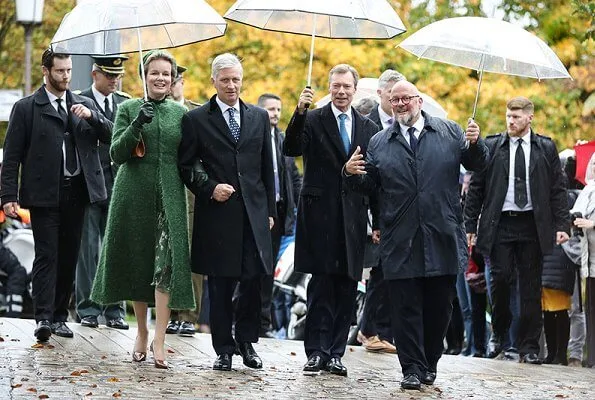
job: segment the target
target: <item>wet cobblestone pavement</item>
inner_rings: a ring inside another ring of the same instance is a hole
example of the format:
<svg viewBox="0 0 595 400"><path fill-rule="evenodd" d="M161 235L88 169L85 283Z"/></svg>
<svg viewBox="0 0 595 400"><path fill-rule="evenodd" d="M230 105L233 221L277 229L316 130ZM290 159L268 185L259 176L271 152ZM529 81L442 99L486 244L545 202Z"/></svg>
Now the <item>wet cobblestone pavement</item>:
<svg viewBox="0 0 595 400"><path fill-rule="evenodd" d="M255 348L263 360L263 370L253 370L244 366L239 356L234 357L231 373L211 370L215 355L211 346L210 335L198 334L194 337L167 336L169 370L155 369L150 354L145 362L138 364L130 361L136 330L121 331L101 326L97 329L87 328L74 323L68 324L75 334L73 340L54 336L43 348L34 344L34 321L0 318L0 399L110 399L118 398L143 399L341 399L595 399L595 369L544 365L536 366L509 361L480 359L460 356L444 356L440 361L436 383L432 386L424 386L422 391L404 391L399 388L400 369L396 355L370 353L359 347L349 347L343 361L349 371L349 377L343 378L325 373L316 377L302 376L301 369L306 360L301 342L261 339Z"/></svg>

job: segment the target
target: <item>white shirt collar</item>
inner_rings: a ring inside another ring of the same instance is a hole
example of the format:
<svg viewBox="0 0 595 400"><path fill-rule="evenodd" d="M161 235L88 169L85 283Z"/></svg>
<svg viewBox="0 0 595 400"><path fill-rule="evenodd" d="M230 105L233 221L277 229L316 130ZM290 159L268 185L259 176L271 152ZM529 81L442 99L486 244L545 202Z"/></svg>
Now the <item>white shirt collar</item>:
<svg viewBox="0 0 595 400"><path fill-rule="evenodd" d="M389 119L393 119L393 123L394 121L393 116L388 114L384 111L380 105L378 105L378 110L380 119L382 123L387 123L385 124L389 125Z"/></svg>
<svg viewBox="0 0 595 400"><path fill-rule="evenodd" d="M58 97L52 93L45 87L44 88L45 90L47 95L50 102L55 102ZM65 92L61 99L64 100L64 107L66 106L65 101L66 101L66 97Z"/></svg>
<svg viewBox="0 0 595 400"><path fill-rule="evenodd" d="M95 84L91 85L92 92L97 102L103 110L105 106L104 102L106 98L108 99L108 103L110 106L110 108L113 108L112 95L111 93L106 96L96 89Z"/></svg>
<svg viewBox="0 0 595 400"><path fill-rule="evenodd" d="M425 120L422 114L420 113L418 120L411 126L414 127L416 132L418 132L418 137L420 132L421 133L423 129L425 124ZM399 124L401 132L404 136L407 134L408 130L411 127L401 124L399 121Z"/></svg>
<svg viewBox="0 0 595 400"><path fill-rule="evenodd" d="M216 101L223 114L226 113L229 108L234 108L234 110L238 113L240 113L239 100L237 101L235 105L231 106L228 105L224 103L220 100L218 96L216 96Z"/></svg>
<svg viewBox="0 0 595 400"><path fill-rule="evenodd" d="M510 136L510 139L512 143L516 144L516 143L519 139L523 139L524 144L529 144L530 140L531 130L530 128L527 133L524 135L520 137L514 137Z"/></svg>
<svg viewBox="0 0 595 400"><path fill-rule="evenodd" d="M347 115L347 119L351 121L352 117L352 113L351 104L349 107L347 111L345 112L342 111L335 107L333 103L331 101L331 108L336 119L338 119L339 115L341 114L345 114Z"/></svg>

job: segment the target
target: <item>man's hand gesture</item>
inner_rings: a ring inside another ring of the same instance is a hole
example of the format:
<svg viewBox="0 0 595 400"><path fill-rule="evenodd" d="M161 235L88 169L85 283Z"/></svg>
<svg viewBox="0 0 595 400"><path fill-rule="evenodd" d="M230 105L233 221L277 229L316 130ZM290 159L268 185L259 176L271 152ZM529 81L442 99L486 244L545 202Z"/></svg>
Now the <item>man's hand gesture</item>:
<svg viewBox="0 0 595 400"><path fill-rule="evenodd" d="M361 175L366 174L365 167L365 160L363 160L363 156L361 153L361 149L358 145L356 149L350 158L347 162L344 167L347 175Z"/></svg>

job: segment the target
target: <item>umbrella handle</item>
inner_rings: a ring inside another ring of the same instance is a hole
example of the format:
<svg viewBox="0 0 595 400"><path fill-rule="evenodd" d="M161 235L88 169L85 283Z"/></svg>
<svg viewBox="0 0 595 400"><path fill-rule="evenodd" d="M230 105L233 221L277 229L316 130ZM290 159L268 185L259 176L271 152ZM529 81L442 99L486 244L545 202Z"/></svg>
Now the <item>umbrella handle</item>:
<svg viewBox="0 0 595 400"><path fill-rule="evenodd" d="M474 103L473 111L471 119L475 119L480 90L482 82L484 65L483 64L484 60L484 56L482 53L482 57L480 62L479 79L478 86Z"/></svg>

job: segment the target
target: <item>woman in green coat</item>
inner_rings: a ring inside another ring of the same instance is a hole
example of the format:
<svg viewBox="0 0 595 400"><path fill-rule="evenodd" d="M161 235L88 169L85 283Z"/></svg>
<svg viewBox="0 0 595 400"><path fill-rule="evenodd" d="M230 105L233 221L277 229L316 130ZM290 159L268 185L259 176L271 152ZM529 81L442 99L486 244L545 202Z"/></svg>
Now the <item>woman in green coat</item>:
<svg viewBox="0 0 595 400"><path fill-rule="evenodd" d="M132 300L138 325L138 331L132 356L133 361L140 362L146 359L148 340L147 307L154 304L156 309L156 325L151 349L154 353L154 363L157 368L168 368L164 350L165 332L171 309L194 309L194 300L189 259L188 231L185 192L177 167L177 151L181 136L181 119L186 109L174 102L166 100L176 68L176 62L167 51L152 51L144 55L143 61L148 97L148 102L141 99L127 100L118 107L110 152L112 159L119 167L111 199L105 236L99 264L92 291L91 298L101 304L117 303L123 300ZM144 143L145 155L134 155L138 143Z"/></svg>

